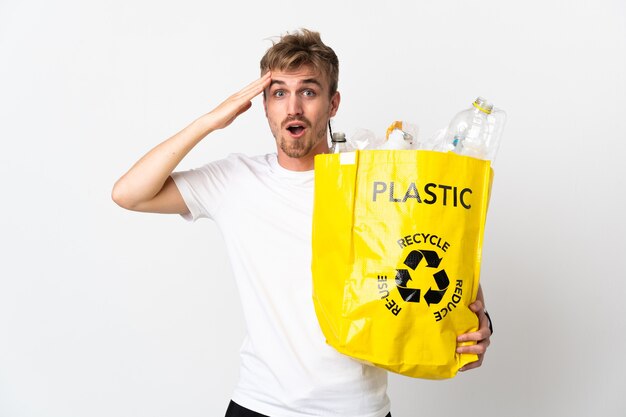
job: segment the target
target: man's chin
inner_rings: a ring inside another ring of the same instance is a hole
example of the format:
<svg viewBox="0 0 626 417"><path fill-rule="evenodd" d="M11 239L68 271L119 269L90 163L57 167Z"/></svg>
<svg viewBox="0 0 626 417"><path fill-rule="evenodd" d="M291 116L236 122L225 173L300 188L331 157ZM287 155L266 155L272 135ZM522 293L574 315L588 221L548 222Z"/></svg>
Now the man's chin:
<svg viewBox="0 0 626 417"><path fill-rule="evenodd" d="M311 151L310 147L296 146L290 145L281 141L280 148L284 154L291 158L301 158L307 156Z"/></svg>
<svg viewBox="0 0 626 417"><path fill-rule="evenodd" d="M281 148L284 154L291 158L300 158L305 157L309 153L307 150L299 148L300 149L286 148Z"/></svg>

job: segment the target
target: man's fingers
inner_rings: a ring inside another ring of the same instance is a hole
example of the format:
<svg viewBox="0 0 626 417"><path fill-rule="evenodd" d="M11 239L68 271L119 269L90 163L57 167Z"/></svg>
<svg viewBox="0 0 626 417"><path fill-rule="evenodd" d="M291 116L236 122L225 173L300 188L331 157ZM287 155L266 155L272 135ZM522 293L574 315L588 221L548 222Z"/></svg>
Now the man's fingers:
<svg viewBox="0 0 626 417"><path fill-rule="evenodd" d="M270 72L268 72L257 80L253 82L240 91L229 98L226 103L230 101L235 102L238 109L245 108L240 112L237 115L245 111L250 107L252 99L262 93L271 81L271 76Z"/></svg>
<svg viewBox="0 0 626 417"><path fill-rule="evenodd" d="M477 342L483 339L481 334L480 331L475 331L477 332L466 333L458 336L457 338L457 342L461 343L465 342L476 341Z"/></svg>
<svg viewBox="0 0 626 417"><path fill-rule="evenodd" d="M252 105L251 100L262 92L268 86L271 81L271 73L268 72L260 78L251 83L239 92L234 94L214 109L211 113L214 117L215 123L215 128L223 128L229 125L240 115L249 109Z"/></svg>
<svg viewBox="0 0 626 417"><path fill-rule="evenodd" d="M469 305L469 307L473 312L478 314L478 313L483 311L484 309L484 307L481 301L479 300L477 300L475 301Z"/></svg>
<svg viewBox="0 0 626 417"><path fill-rule="evenodd" d="M481 355L486 353L488 346L489 348L490 343L489 339L485 339L479 343L471 345L459 346L457 347L456 352L460 354L476 354Z"/></svg>
<svg viewBox="0 0 626 417"><path fill-rule="evenodd" d="M481 326L481 327L478 331L462 334L457 337L457 342L465 342L474 341L478 342L489 338L490 334L489 328Z"/></svg>
<svg viewBox="0 0 626 417"><path fill-rule="evenodd" d="M489 321L484 312L484 304L479 300L477 300L468 306L478 317L479 321L479 330L474 332L464 334L457 336L457 342L461 343L468 342L477 342L474 344L466 345L457 347L456 352L460 354L474 354L478 355L478 360L470 363L461 368L460 371L465 371L477 368L481 366L486 352L490 344L490 337L491 333L489 329Z"/></svg>
<svg viewBox="0 0 626 417"><path fill-rule="evenodd" d="M270 84L271 80L271 73L267 72L260 78L254 81L245 87L235 95L238 98L250 100L260 94Z"/></svg>
<svg viewBox="0 0 626 417"><path fill-rule="evenodd" d="M482 302L479 300L477 300L469 306L471 310L477 314L479 321L479 328L477 331L460 335L456 338L458 342L463 342L474 341L478 342L488 338L491 334L489 327L489 321L486 315L485 315Z"/></svg>

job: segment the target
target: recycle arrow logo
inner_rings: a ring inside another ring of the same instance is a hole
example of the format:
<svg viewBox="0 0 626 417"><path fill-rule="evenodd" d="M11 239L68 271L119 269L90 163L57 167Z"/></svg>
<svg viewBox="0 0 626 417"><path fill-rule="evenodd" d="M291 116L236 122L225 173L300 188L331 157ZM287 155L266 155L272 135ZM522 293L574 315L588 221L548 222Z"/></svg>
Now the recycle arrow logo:
<svg viewBox="0 0 626 417"><path fill-rule="evenodd" d="M442 260L435 251L427 250L412 250L405 259L404 263L410 270L415 271L423 260L426 260L426 268L438 268ZM407 287L407 283L412 280L409 270L402 268L398 268L395 279L397 288L403 300L407 302L412 302L419 303L421 292L420 288L413 288ZM433 274L437 289L430 287L423 297L428 305L437 304L441 301L447 290L450 281L444 269Z"/></svg>

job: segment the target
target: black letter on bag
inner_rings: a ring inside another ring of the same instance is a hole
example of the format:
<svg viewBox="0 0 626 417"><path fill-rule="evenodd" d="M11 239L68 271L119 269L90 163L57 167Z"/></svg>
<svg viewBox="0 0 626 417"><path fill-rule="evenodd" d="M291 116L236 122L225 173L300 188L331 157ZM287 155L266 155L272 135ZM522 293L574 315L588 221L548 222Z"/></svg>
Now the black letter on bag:
<svg viewBox="0 0 626 417"><path fill-rule="evenodd" d="M432 183L427 183L429 184L426 184L424 189L425 193L432 197L432 200L424 199L423 202L427 204L433 204L436 202L437 198L436 194L429 189L433 188L436 188L436 184Z"/></svg>
<svg viewBox="0 0 626 417"><path fill-rule="evenodd" d="M439 188L441 188L444 190L443 197L443 205L446 206L447 204L447 191L452 189L452 187L447 185L443 185L441 184L440 183Z"/></svg>
<svg viewBox="0 0 626 417"><path fill-rule="evenodd" d="M468 192L471 194L472 194L472 190L468 188L464 188L460 193L460 200L461 204L464 208L469 209L471 208L471 204L466 204L464 199L464 195L467 191Z"/></svg>

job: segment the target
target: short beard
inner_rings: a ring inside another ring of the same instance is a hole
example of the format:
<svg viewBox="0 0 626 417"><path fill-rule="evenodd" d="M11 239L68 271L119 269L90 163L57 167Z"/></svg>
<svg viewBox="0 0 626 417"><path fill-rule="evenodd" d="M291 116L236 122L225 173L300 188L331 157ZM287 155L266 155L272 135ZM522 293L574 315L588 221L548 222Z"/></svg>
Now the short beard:
<svg viewBox="0 0 626 417"><path fill-rule="evenodd" d="M310 149L299 142L295 142L292 146L287 146L286 140L281 140L279 145L281 149L288 157L293 158L300 158L306 155Z"/></svg>
<svg viewBox="0 0 626 417"><path fill-rule="evenodd" d="M287 141L282 137L280 138L279 143L280 148L288 157L293 158L301 158L308 155L314 147L318 145L320 139L326 138L326 131L325 127L316 133L315 139L319 139L310 143L306 143L302 141L292 141L292 145L288 147Z"/></svg>

